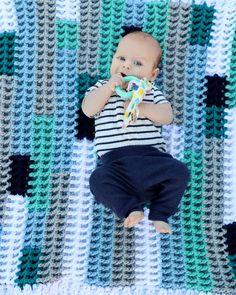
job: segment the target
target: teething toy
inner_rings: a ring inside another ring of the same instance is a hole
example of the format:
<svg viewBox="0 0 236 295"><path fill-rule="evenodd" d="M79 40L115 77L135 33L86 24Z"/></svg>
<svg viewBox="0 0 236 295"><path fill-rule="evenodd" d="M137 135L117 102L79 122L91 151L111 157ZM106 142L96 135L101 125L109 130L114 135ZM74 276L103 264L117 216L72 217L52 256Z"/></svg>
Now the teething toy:
<svg viewBox="0 0 236 295"><path fill-rule="evenodd" d="M132 98L132 91L128 91L128 92L122 89L121 88L120 86L116 86L115 89L116 93L121 97L128 99ZM125 76L123 79L124 82L136 81L138 84L140 80L134 76Z"/></svg>
<svg viewBox="0 0 236 295"><path fill-rule="evenodd" d="M139 111L138 106L139 104L143 99L147 91L151 90L152 85L151 84L147 79L143 79L143 80L137 78L133 76L128 76L124 77L124 82L129 82L127 89L127 91L123 90L119 87L117 86L115 89L116 93L120 96L124 98L128 99L132 98L124 114L124 122L123 126L124 128L128 126L128 124L132 121L136 121L139 115Z"/></svg>

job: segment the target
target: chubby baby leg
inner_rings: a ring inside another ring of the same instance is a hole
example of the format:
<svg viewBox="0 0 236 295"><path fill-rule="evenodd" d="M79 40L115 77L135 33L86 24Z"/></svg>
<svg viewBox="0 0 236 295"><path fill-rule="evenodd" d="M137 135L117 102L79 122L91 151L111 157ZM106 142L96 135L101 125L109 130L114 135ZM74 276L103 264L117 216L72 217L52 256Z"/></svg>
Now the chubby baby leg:
<svg viewBox="0 0 236 295"><path fill-rule="evenodd" d="M161 233L172 234L172 230L169 224L163 221L153 221L154 226L157 232Z"/></svg>
<svg viewBox="0 0 236 295"><path fill-rule="evenodd" d="M133 227L139 223L144 217L144 215L143 211L133 211L127 216L129 217L125 218L124 225L125 228L129 228Z"/></svg>

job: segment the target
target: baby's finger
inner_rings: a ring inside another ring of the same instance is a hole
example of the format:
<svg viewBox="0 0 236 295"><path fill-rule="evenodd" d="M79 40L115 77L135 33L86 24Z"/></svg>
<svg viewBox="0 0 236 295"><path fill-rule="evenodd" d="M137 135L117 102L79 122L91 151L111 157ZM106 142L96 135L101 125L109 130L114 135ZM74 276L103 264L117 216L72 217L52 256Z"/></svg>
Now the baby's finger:
<svg viewBox="0 0 236 295"><path fill-rule="evenodd" d="M126 100L124 103L124 109L126 110L130 102L130 100Z"/></svg>

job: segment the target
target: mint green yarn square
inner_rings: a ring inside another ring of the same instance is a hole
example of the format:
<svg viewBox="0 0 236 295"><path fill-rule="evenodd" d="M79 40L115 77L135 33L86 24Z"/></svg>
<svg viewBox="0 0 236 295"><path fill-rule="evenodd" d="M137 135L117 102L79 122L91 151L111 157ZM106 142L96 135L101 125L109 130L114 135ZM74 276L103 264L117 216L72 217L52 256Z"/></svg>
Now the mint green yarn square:
<svg viewBox="0 0 236 295"><path fill-rule="evenodd" d="M228 255L228 258L230 262L229 263L230 267L231 265L233 276L234 274L234 279L236 279L236 254L232 255Z"/></svg>
<svg viewBox="0 0 236 295"><path fill-rule="evenodd" d="M51 153L52 155L53 148L54 136L53 138L55 127L55 120L52 116L40 115L35 115L35 116L33 120L33 141L32 152L31 152L33 160L36 158L39 159L40 155L44 155L48 160L50 156Z"/></svg>
<svg viewBox="0 0 236 295"><path fill-rule="evenodd" d="M236 73L232 73L234 74L231 76L235 78L230 79L230 85L227 86L227 89L230 91L225 94L226 98L227 96L226 104L229 109L231 109L236 108Z"/></svg>
<svg viewBox="0 0 236 295"><path fill-rule="evenodd" d="M209 265L209 260L207 256L207 246L205 242L204 227L202 219L204 212L203 204L204 200L204 153L188 149L184 151L184 159L182 160L188 167L190 174L190 178L187 189L181 201L181 214L183 233L184 254L185 276L185 282L187 289L191 289L206 292L210 292L213 290L213 286L211 276L211 271Z"/></svg>
<svg viewBox="0 0 236 295"><path fill-rule="evenodd" d="M79 45L79 25L77 22L66 20L57 20L56 23L56 35L57 45L59 48L70 49L78 49Z"/></svg>
<svg viewBox="0 0 236 295"><path fill-rule="evenodd" d="M212 7L206 6L208 5L204 3L203 5L192 5L192 15L191 22L190 39L189 41L191 45L197 45L197 44L202 46L207 45L209 44L212 25L213 24L214 14L215 9Z"/></svg>
<svg viewBox="0 0 236 295"><path fill-rule="evenodd" d="M144 20L143 31L148 33L152 35L160 44L160 45L163 49L166 32L167 25L168 7L168 2L170 1L163 1L159 2L155 2L145 3L145 9Z"/></svg>
<svg viewBox="0 0 236 295"><path fill-rule="evenodd" d="M190 165L193 166L202 166L203 164L204 159L203 152L195 152L195 151L191 149L185 149L183 153L183 158L182 162L183 162L187 165L189 169L191 168Z"/></svg>
<svg viewBox="0 0 236 295"><path fill-rule="evenodd" d="M10 76L14 74L14 69L15 69L14 64L14 60L15 40L15 33L3 32L5 33L0 34L0 75L6 75Z"/></svg>
<svg viewBox="0 0 236 295"><path fill-rule="evenodd" d="M40 248L25 247L22 251L22 255L20 259L20 261L19 270L17 274L17 278L15 279L15 283L22 288L23 287L27 284L32 285L36 284L38 276L38 267L41 255L41 253L42 249Z"/></svg>
<svg viewBox="0 0 236 295"><path fill-rule="evenodd" d="M112 58L117 46L123 32L122 23L123 12L125 1L121 0L115 1L103 0L101 3L100 28L99 26L99 51L98 56L99 54L98 69L98 74L100 78L105 79L110 76L110 66Z"/></svg>
<svg viewBox="0 0 236 295"><path fill-rule="evenodd" d="M30 213L31 212L35 211L40 212L46 212L49 210L50 202L49 200L50 194L43 194L43 192L40 192L34 189L33 191L33 189L29 191L29 195L31 195L30 197L30 201L27 207Z"/></svg>
<svg viewBox="0 0 236 295"><path fill-rule="evenodd" d="M41 115L35 115L33 119L33 128L34 132L33 135L32 144L31 159L33 163L30 166L31 171L29 175L30 179L28 183L30 188L27 190L27 194L29 197L28 209L31 211L43 211L47 210L50 204L51 194L52 196L51 187L51 178L53 167L54 148L54 144L55 138L54 139L55 122L54 118L49 116Z"/></svg>
<svg viewBox="0 0 236 295"><path fill-rule="evenodd" d="M224 107L210 106L212 107L206 107L205 110L205 124L204 133L207 139L208 138L218 138L218 139L227 137L226 136L226 126L225 128L226 121L225 116Z"/></svg>
<svg viewBox="0 0 236 295"><path fill-rule="evenodd" d="M234 33L234 36L232 44L232 51L231 55L230 68L228 74L228 80L229 84L225 88L229 91L225 93L225 95L227 98L226 103L227 107L231 109L236 107L236 30Z"/></svg>

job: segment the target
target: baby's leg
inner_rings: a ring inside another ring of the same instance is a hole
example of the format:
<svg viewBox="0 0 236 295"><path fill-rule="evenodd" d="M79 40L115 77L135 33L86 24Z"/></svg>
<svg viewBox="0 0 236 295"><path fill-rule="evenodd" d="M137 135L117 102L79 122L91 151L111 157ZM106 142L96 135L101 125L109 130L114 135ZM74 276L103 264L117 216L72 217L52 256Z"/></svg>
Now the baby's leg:
<svg viewBox="0 0 236 295"><path fill-rule="evenodd" d="M178 206L181 200L181 198L187 185L189 175L186 166L180 162L174 159L165 158L160 160L159 166L163 165L164 168L166 165L166 170L157 171L154 178L152 179L153 183L152 187L154 192L153 197L150 201L150 206L149 219L154 221L154 225L157 231L163 233L171 233L172 231L167 221L169 217L175 214L178 209Z"/></svg>
<svg viewBox="0 0 236 295"><path fill-rule="evenodd" d="M129 228L133 227L139 223L144 217L144 215L143 211L132 211L129 215L125 220L124 223L124 227Z"/></svg>
<svg viewBox="0 0 236 295"><path fill-rule="evenodd" d="M135 191L132 190L132 186L127 183L127 178L120 176L120 172L110 167L103 167L105 166L97 168L91 175L90 180L90 188L96 200L97 201L113 211L119 218L128 218L127 225L132 226L132 224L136 223L136 216L129 219L129 212L142 212L143 207L140 203L135 196Z"/></svg>
<svg viewBox="0 0 236 295"><path fill-rule="evenodd" d="M154 226L157 232L158 231L160 233L167 233L172 234L172 230L169 224L163 221L153 221Z"/></svg>

